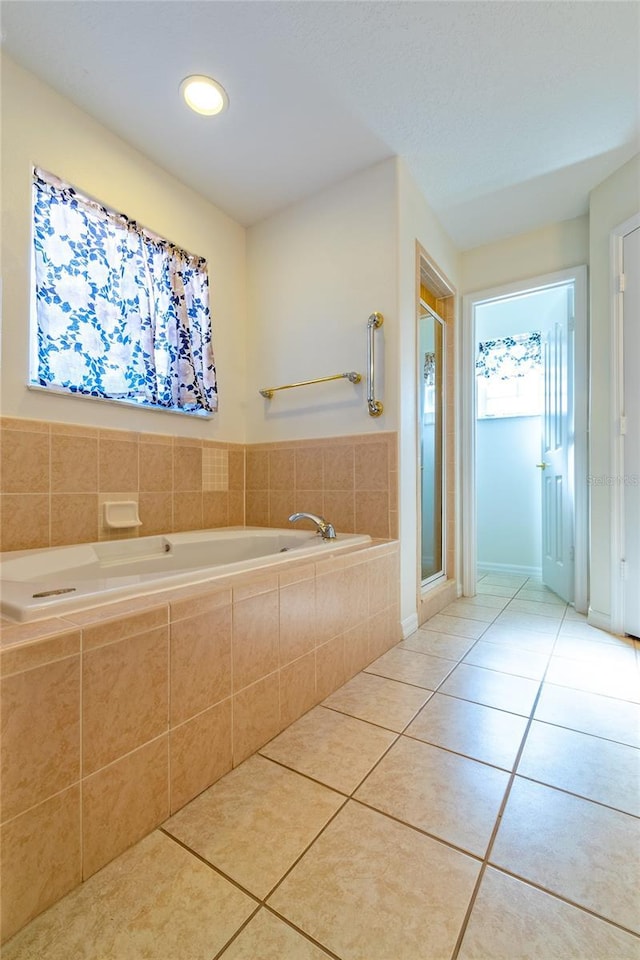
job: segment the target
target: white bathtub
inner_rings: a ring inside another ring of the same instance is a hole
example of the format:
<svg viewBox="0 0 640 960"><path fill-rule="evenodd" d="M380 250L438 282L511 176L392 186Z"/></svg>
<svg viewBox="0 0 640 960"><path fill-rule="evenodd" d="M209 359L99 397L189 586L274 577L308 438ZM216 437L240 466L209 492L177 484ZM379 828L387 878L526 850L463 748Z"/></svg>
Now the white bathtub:
<svg viewBox="0 0 640 960"><path fill-rule="evenodd" d="M1 616L14 621L23 622L52 617L134 595L146 595L175 586L218 579L237 572L258 569L306 557L317 559L332 553L370 542L371 538L365 535L345 534L327 542L314 532L286 529L236 527L194 531L173 534L0 554Z"/></svg>

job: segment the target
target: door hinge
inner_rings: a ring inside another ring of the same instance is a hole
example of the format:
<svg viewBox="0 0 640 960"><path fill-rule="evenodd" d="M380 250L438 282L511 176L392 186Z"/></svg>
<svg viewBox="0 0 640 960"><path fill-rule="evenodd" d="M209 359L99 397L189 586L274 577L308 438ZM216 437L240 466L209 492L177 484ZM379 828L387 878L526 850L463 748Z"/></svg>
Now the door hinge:
<svg viewBox="0 0 640 960"><path fill-rule="evenodd" d="M621 415L619 425L619 434L624 437L627 433L627 415Z"/></svg>
<svg viewBox="0 0 640 960"><path fill-rule="evenodd" d="M627 569L626 566L626 560L621 558L620 563L620 579L624 581L626 578Z"/></svg>
<svg viewBox="0 0 640 960"><path fill-rule="evenodd" d="M625 290L625 273L620 273L617 278L617 292L622 294Z"/></svg>

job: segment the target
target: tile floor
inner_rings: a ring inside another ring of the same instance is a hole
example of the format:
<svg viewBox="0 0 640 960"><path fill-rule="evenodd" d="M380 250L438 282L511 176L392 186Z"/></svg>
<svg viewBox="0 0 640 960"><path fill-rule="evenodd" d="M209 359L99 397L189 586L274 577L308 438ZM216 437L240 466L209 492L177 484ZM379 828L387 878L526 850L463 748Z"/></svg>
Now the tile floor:
<svg viewBox="0 0 640 960"><path fill-rule="evenodd" d="M516 960L629 960L640 957L640 690L637 643L598 631L534 580L489 574L482 579L475 599L459 599L345 685L143 840L21 931L2 949L3 960L319 960L329 957L345 960Z"/></svg>

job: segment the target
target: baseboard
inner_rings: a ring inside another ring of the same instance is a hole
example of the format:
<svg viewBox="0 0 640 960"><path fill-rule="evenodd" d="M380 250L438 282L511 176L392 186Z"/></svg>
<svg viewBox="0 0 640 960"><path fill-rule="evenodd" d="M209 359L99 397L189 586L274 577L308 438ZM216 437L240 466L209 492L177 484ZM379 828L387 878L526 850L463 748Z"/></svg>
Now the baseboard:
<svg viewBox="0 0 640 960"><path fill-rule="evenodd" d="M414 613L401 621L402 635L403 639L405 639L417 631L419 625L417 613Z"/></svg>
<svg viewBox="0 0 640 960"><path fill-rule="evenodd" d="M490 563L478 563L477 568L478 574L495 573L517 575L532 577L540 577L542 572L541 567L506 564Z"/></svg>
<svg viewBox="0 0 640 960"><path fill-rule="evenodd" d="M587 622L592 626L606 631L611 633L611 618L609 614L605 614L599 611L594 610L591 606L589 606L587 616Z"/></svg>

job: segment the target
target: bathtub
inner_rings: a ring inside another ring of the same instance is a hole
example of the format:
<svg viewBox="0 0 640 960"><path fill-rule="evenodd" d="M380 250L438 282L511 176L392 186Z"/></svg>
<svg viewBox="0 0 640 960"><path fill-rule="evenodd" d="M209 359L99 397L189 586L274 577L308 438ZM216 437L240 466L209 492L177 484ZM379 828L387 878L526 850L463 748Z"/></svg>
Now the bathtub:
<svg viewBox="0 0 640 960"><path fill-rule="evenodd" d="M60 615L128 597L155 593L175 586L219 579L238 572L256 570L305 558L314 560L372 541L368 535L344 534L333 540L324 540L314 532L288 529L231 527L60 547L0 554L0 592L2 617L16 622L26 622Z"/></svg>

